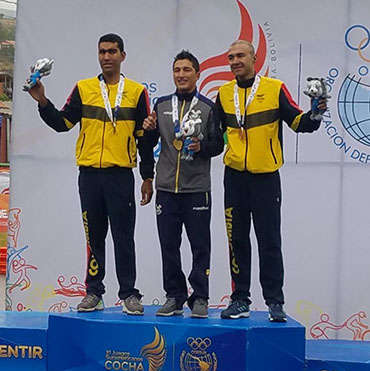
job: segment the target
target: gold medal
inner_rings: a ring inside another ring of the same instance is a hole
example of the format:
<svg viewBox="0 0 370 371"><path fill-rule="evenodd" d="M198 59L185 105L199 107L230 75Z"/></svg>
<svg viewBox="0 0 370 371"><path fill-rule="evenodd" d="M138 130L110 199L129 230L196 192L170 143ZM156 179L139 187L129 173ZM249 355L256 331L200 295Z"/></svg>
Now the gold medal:
<svg viewBox="0 0 370 371"><path fill-rule="evenodd" d="M180 151L181 150L183 146L183 142L181 140L175 139L173 141L173 145L176 149L176 150Z"/></svg>
<svg viewBox="0 0 370 371"><path fill-rule="evenodd" d="M240 127L239 132L239 136L242 141L244 137L244 128L242 127Z"/></svg>

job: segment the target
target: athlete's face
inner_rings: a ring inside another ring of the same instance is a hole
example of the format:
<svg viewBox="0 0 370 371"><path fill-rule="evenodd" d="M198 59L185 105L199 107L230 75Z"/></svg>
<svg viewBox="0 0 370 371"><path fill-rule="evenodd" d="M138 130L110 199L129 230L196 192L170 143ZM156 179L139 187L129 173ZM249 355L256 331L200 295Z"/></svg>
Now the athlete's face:
<svg viewBox="0 0 370 371"><path fill-rule="evenodd" d="M120 74L120 65L124 60L126 56L125 52L121 52L116 42L101 42L99 45L98 55L99 57L99 61L103 74L107 75Z"/></svg>
<svg viewBox="0 0 370 371"><path fill-rule="evenodd" d="M245 80L254 77L254 67L256 59L256 55L253 53L253 49L247 44L243 43L238 43L230 46L228 53L228 59L231 70L236 77L240 80Z"/></svg>
<svg viewBox="0 0 370 371"><path fill-rule="evenodd" d="M200 73L196 71L190 60L186 59L176 61L173 67L173 76L174 82L179 93L189 93L195 90L196 86L196 83L200 76Z"/></svg>

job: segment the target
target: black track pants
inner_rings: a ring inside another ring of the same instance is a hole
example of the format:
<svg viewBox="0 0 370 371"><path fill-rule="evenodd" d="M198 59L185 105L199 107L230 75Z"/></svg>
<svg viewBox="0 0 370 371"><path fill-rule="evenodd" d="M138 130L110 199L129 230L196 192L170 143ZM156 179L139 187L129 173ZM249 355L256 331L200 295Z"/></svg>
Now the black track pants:
<svg viewBox="0 0 370 371"><path fill-rule="evenodd" d="M79 190L84 227L87 241L88 255L86 281L87 293L92 293L100 297L106 292L103 282L105 274L105 241L109 223L111 230L114 246L116 272L119 284L119 298L124 299L133 294L140 296L138 290L134 289L136 276L134 234L135 220L134 177L131 169L116 167L102 169L80 168L79 181Z"/></svg>
<svg viewBox="0 0 370 371"><path fill-rule="evenodd" d="M163 279L164 289L168 297L174 297L181 306L187 299L190 309L196 297L208 299L209 293L210 243L210 231L211 201L210 192L178 194L168 192L158 191L156 198L157 224L162 253ZM182 270L180 249L182 230L184 224L190 244L193 258L191 272L188 278L193 291L192 295L188 298L188 293L185 275Z"/></svg>
<svg viewBox="0 0 370 371"><path fill-rule="evenodd" d="M233 283L232 300L243 300L250 303L251 257L250 226L252 218L258 244L260 281L263 291L263 296L267 305L273 303L284 303L283 286L283 279L284 273L281 246L281 188L279 172L260 174L253 174L247 171L241 172L225 166L224 183L225 194L224 195L225 217L230 253L230 266Z"/></svg>

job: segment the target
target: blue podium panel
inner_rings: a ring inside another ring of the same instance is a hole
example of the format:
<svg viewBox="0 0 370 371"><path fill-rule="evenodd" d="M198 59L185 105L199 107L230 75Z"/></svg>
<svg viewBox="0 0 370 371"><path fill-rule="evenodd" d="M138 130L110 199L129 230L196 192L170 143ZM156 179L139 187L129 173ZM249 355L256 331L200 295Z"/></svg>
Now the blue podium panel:
<svg viewBox="0 0 370 371"><path fill-rule="evenodd" d="M248 350L249 354L253 354L253 357L249 357L248 370L257 371L300 371L305 369L305 331L304 327L300 325L292 327L292 323L299 324L291 319L287 324L280 324L276 323L255 328L250 331ZM266 322L266 313L263 313L263 317Z"/></svg>
<svg viewBox="0 0 370 371"><path fill-rule="evenodd" d="M47 340L48 313L0 311L0 370L46 370Z"/></svg>
<svg viewBox="0 0 370 371"><path fill-rule="evenodd" d="M262 312L252 312L250 319L230 320L220 320L218 311L211 311L208 319L190 319L190 312L186 311L184 316L168 317L155 317L156 306L145 307L145 316L129 316L122 313L120 308L108 308L101 312L85 313L71 313L49 316L48 351L48 370L108 370L153 371L157 370L170 371L178 370L185 371L284 371L289 370L304 371L305 350L304 327L291 319L285 324L270 324L267 319L267 314Z"/></svg>
<svg viewBox="0 0 370 371"><path fill-rule="evenodd" d="M306 357L307 371L370 371L370 342L364 341L329 340L307 340L306 347Z"/></svg>

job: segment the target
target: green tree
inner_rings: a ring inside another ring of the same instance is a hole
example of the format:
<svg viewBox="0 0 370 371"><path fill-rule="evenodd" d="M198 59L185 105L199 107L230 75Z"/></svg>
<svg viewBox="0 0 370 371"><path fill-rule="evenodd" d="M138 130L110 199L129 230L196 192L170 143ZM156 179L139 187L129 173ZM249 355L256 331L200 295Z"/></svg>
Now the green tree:
<svg viewBox="0 0 370 371"><path fill-rule="evenodd" d="M9 40L15 40L15 27L16 23L8 20L1 20L1 17L0 20L0 41Z"/></svg>

